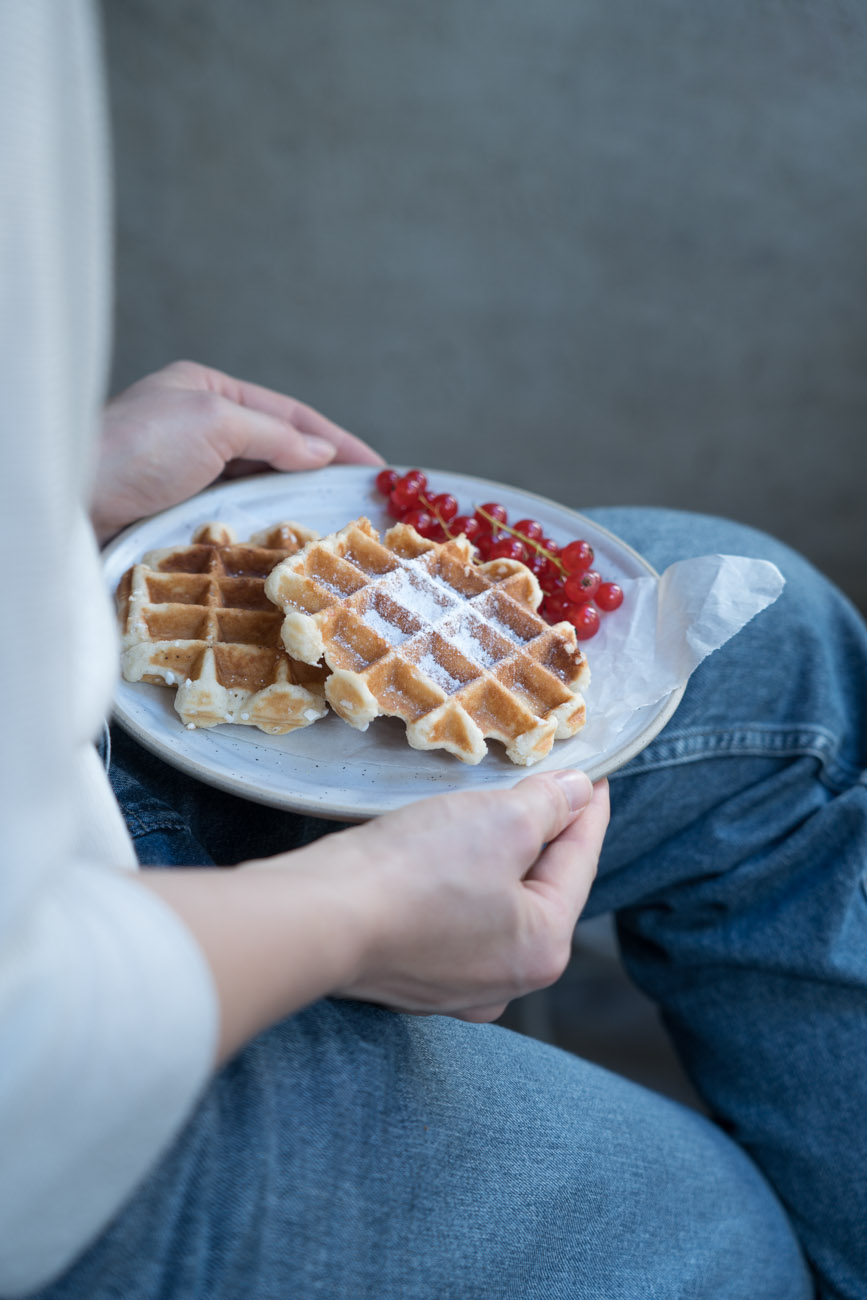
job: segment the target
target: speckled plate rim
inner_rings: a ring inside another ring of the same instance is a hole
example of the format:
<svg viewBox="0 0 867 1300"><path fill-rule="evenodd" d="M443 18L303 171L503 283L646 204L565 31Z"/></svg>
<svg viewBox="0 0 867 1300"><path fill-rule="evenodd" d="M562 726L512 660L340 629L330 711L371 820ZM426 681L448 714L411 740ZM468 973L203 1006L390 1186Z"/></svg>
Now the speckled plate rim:
<svg viewBox="0 0 867 1300"><path fill-rule="evenodd" d="M137 741L176 769L228 793L278 808L343 821L361 821L421 797L452 790L512 785L530 773L569 766L574 741L557 742L549 756L531 768L515 767L494 742L482 763L471 768L448 754L413 750L406 744L403 726L395 720L379 719L361 734L333 715L288 735L273 738L248 727L227 726L190 732L182 726L173 707L174 692L159 686L119 681L114 702L114 720ZM379 529L390 524L370 467L338 466L311 473L262 475L223 483L123 531L103 552L104 577L112 592L124 571L150 549L187 540L200 522L222 518L238 527L239 536L283 519L295 519L326 533L365 513ZM427 470L432 490L454 492L462 507L492 499L502 500L511 517L536 516L554 537L586 536L597 552L598 565L610 579L660 575L635 549L587 516L523 489L449 471ZM682 700L683 687L635 714L611 747L581 764L593 781L612 774L643 750L668 723ZM601 671L593 659L593 641L586 643L592 671Z"/></svg>

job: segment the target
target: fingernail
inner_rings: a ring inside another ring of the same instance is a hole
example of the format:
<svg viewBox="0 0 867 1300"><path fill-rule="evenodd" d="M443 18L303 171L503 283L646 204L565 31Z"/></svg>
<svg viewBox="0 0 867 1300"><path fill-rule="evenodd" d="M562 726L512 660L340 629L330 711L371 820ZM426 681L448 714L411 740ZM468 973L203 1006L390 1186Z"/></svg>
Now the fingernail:
<svg viewBox="0 0 867 1300"><path fill-rule="evenodd" d="M324 439L314 435L303 434L303 437L307 448L311 455L320 462L324 462L332 460L336 453L336 449L333 444Z"/></svg>
<svg viewBox="0 0 867 1300"><path fill-rule="evenodd" d="M593 793L593 787L590 780L584 772L577 770L563 770L552 774L553 778L558 784L565 794L571 810L576 811L586 806L589 802Z"/></svg>

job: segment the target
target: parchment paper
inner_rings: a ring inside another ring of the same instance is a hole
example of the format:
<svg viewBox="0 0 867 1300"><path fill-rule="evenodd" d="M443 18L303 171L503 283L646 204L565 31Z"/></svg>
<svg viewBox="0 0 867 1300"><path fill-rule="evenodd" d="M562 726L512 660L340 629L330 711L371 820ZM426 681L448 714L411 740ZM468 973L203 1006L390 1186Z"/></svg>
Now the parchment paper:
<svg viewBox="0 0 867 1300"><path fill-rule="evenodd" d="M591 682L586 694L588 722L578 738L580 749L571 753L579 762L612 747L628 719L638 710L655 703L686 683L697 666L776 600L785 586L778 567L767 561L727 555L710 555L675 562L657 579L650 577L622 581L625 602L619 611L602 617L599 633L583 645L591 668ZM605 667L594 672L594 662Z"/></svg>

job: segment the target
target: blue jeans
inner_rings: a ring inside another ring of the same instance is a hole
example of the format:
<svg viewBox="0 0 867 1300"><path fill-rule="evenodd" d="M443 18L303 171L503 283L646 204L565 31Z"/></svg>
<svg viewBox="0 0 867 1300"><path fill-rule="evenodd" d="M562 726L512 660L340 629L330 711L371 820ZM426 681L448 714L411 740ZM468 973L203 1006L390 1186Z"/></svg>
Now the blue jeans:
<svg viewBox="0 0 867 1300"><path fill-rule="evenodd" d="M652 997L714 1122L571 1056L496 1027L398 1015L363 1005L327 1000L270 1029L217 1076L179 1138L103 1236L46 1295L53 1300L208 1300L337 1297L353 1300L647 1300L793 1300L867 1296L867 631L853 608L801 558L762 534L723 521L654 510L607 510L594 515L662 567L682 556L718 551L770 557L788 577L783 597L696 671L677 715L653 744L612 780L612 822L587 914L615 911L624 961L634 980ZM118 736L112 776L144 862L229 862L291 847L334 827L246 804L187 781Z"/></svg>

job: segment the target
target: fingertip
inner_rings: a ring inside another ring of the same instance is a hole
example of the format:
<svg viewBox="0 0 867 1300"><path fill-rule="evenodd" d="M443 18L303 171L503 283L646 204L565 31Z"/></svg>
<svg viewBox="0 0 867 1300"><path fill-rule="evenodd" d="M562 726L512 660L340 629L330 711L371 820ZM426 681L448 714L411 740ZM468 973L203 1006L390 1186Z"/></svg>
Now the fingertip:
<svg viewBox="0 0 867 1300"><path fill-rule="evenodd" d="M576 812L586 807L593 797L593 785L588 776L583 771L575 769L565 769L549 774L565 795L571 811Z"/></svg>
<svg viewBox="0 0 867 1300"><path fill-rule="evenodd" d="M593 785L593 798L603 803L606 809L606 814L610 808L610 792L608 780L603 777Z"/></svg>
<svg viewBox="0 0 867 1300"><path fill-rule="evenodd" d="M304 444L311 458L318 465L324 465L330 463L335 457L337 453L336 447L325 439L309 434L302 434Z"/></svg>
<svg viewBox="0 0 867 1300"><path fill-rule="evenodd" d="M374 467L382 467L386 465L385 459L377 452L357 439L353 439L352 443L340 449L337 458L340 463L363 465Z"/></svg>

